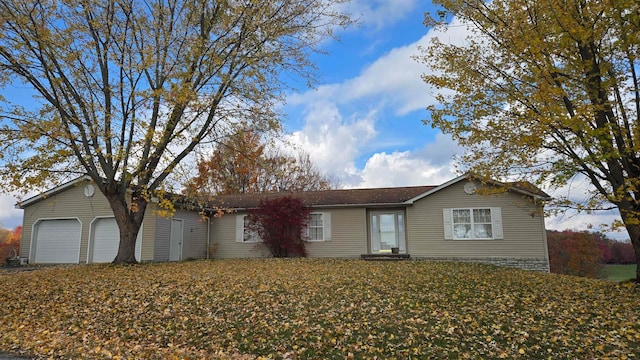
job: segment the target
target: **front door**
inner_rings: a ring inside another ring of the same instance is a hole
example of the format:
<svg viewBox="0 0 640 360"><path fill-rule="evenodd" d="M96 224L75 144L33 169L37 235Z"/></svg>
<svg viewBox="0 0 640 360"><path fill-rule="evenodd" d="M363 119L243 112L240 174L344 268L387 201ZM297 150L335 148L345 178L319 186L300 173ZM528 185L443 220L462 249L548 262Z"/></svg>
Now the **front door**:
<svg viewBox="0 0 640 360"><path fill-rule="evenodd" d="M171 219L170 242L170 248L169 261L178 261L182 259L182 254L183 232L183 221L180 219Z"/></svg>
<svg viewBox="0 0 640 360"><path fill-rule="evenodd" d="M396 211L374 211L370 212L370 229L371 249L372 253L392 253L392 249L397 248L400 253L406 253L405 224L404 213L401 209Z"/></svg>

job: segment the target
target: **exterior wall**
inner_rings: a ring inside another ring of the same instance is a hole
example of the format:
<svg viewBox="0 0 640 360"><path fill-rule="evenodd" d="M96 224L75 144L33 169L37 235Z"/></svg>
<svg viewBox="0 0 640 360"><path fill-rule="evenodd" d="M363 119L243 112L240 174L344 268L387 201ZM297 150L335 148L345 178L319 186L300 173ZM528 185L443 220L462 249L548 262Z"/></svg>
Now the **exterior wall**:
<svg viewBox="0 0 640 360"><path fill-rule="evenodd" d="M469 194L465 193L463 187L466 181L461 181L424 198L407 208L407 241L408 253L417 258L442 259L512 259L537 259L545 263L548 271L548 260L544 217L537 211L536 206L529 198L512 192L491 195ZM485 207L501 207L504 238L493 240L444 240L443 208L462 208Z"/></svg>
<svg viewBox="0 0 640 360"><path fill-rule="evenodd" d="M367 231L366 210L362 208L342 208L326 209L314 209L314 211L331 212L331 241L305 242L306 248L309 257L357 257L367 252ZM216 250L212 257L219 258L238 258L261 257L270 257L271 253L258 243L244 243L236 242L236 216L247 214L243 211L224 215L220 218L213 218L211 222L210 243Z"/></svg>
<svg viewBox="0 0 640 360"><path fill-rule="evenodd" d="M366 210L363 208L338 208L334 209L319 209L316 211L331 212L331 240L327 241L310 242L306 242L305 245L309 257L358 257L362 254L367 253L367 227Z"/></svg>
<svg viewBox="0 0 640 360"><path fill-rule="evenodd" d="M206 219L203 219L196 211L189 211L177 210L172 218L176 219L183 220L183 238L181 260L191 259L206 258L207 252L207 231L208 225ZM155 240L154 257L155 261L169 261L170 249L171 223L171 218L160 216L154 212L151 217L155 222L154 232Z"/></svg>
<svg viewBox="0 0 640 360"><path fill-rule="evenodd" d="M155 220L155 234L154 261L169 261L170 235L171 225L170 218L163 217L158 215L154 213L152 216Z"/></svg>
<svg viewBox="0 0 640 360"><path fill-rule="evenodd" d="M216 249L215 253L211 252L210 256L214 258L244 258L267 257L271 256L270 252L258 243L244 243L236 242L236 219L238 215L245 215L247 212L237 212L233 213L225 214L218 218L212 218L210 224L210 246Z"/></svg>
<svg viewBox="0 0 640 360"><path fill-rule="evenodd" d="M84 182L62 192L51 196L29 206L23 210L23 231L20 249L20 257L27 258L31 258L31 245L34 226L38 220L53 219L77 218L81 224L81 233L80 254L79 259L81 263L86 262L87 256L88 242L91 222L97 217L104 217L113 216L111 209L105 197L98 191L91 197L84 196Z"/></svg>
<svg viewBox="0 0 640 360"><path fill-rule="evenodd" d="M90 197L84 196L84 181L57 194L48 197L27 207L23 211L23 232L20 252L20 256L24 258L31 258L31 246L34 226L38 220L76 218L81 222L80 264L87 261L91 224L96 218L105 217L113 217L113 213L107 200L97 189L94 195ZM157 217L153 215L154 204L148 204L142 228L142 239L141 262L154 261L154 245L156 222ZM206 235L202 237L206 239Z"/></svg>
<svg viewBox="0 0 640 360"><path fill-rule="evenodd" d="M183 220L183 236L182 259L199 259L206 258L207 254L208 221L195 211L176 211L174 218Z"/></svg>

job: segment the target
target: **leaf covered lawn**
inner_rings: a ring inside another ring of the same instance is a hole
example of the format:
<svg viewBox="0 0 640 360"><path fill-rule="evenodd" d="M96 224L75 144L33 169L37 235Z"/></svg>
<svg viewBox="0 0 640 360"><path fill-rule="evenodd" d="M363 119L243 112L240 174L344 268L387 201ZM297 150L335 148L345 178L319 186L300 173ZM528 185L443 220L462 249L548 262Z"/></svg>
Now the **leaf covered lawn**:
<svg viewBox="0 0 640 360"><path fill-rule="evenodd" d="M418 262L367 262L356 260L263 260L223 260L139 265L135 266L83 265L18 273L0 273L0 349L56 358L260 358L314 359L327 358L536 358L638 358L640 349L640 290L636 285L530 272L473 264Z"/></svg>

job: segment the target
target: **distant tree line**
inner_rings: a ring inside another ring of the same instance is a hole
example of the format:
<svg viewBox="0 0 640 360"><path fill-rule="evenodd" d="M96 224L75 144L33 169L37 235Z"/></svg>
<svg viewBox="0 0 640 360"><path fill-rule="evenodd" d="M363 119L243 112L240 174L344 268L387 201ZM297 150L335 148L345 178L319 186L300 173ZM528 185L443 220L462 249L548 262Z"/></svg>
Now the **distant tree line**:
<svg viewBox="0 0 640 360"><path fill-rule="evenodd" d="M598 278L604 264L632 264L637 263L633 247L631 243L614 240L599 232L565 230L561 231L547 230L547 235L550 266L551 273L555 273Z"/></svg>

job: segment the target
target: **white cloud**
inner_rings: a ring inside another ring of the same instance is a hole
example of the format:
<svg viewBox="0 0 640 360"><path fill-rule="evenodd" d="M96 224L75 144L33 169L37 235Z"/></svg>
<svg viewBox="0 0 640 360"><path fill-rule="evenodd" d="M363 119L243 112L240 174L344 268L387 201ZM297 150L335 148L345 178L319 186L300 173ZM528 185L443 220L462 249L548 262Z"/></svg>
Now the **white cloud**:
<svg viewBox="0 0 640 360"><path fill-rule="evenodd" d="M426 35L415 43L392 50L365 68L359 76L338 84L323 85L302 94L293 94L287 100L288 104L296 105L313 103L320 99L333 102L337 104L348 104L361 100L380 101L383 105L392 107L397 115L403 115L411 111L425 108L434 100L429 94L429 87L421 80L421 75L425 70L423 65L411 58L418 53L418 46L425 43L430 35Z"/></svg>
<svg viewBox="0 0 640 360"><path fill-rule="evenodd" d="M302 130L293 132L288 140L302 148L308 153L317 167L325 172L333 174L353 174L356 170L354 162L356 157L360 154L361 148L377 135L374 126L376 112L373 110L363 115L355 113L347 119L344 118L335 104L319 101L312 106L305 117L306 124Z"/></svg>
<svg viewBox="0 0 640 360"><path fill-rule="evenodd" d="M404 115L412 111L423 109L435 102L434 95L435 91L422 81L421 75L428 70L425 65L417 61L413 57L420 54L419 47L428 45L433 38L438 37L442 42L460 44L464 43L466 37L471 34L469 28L461 24L458 20L454 19L446 32L440 32L432 29L425 35L415 42L401 47L395 48L364 68L358 76L336 84L325 84L301 94L293 94L288 97L287 102L292 105L309 104L319 100L330 101L338 105L351 104L357 101L366 101L377 102L384 106L391 108L396 115Z"/></svg>
<svg viewBox="0 0 640 360"><path fill-rule="evenodd" d="M372 27L378 30L395 23L405 17L416 8L418 2L415 0L356 0L345 3L341 10L354 16L363 27Z"/></svg>
<svg viewBox="0 0 640 360"><path fill-rule="evenodd" d="M377 153L370 157L361 173L361 183L354 186L361 187L412 186L417 185L439 185L455 177L453 161L453 156L460 153L461 149L449 137L439 133L433 143L429 143L422 149L414 151L393 152L389 154L385 152Z"/></svg>

